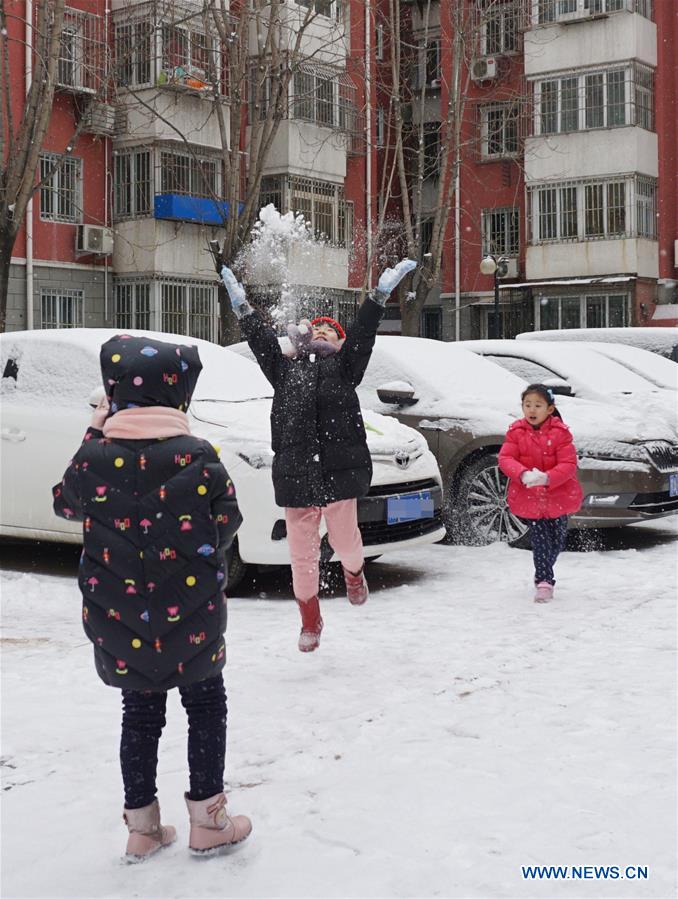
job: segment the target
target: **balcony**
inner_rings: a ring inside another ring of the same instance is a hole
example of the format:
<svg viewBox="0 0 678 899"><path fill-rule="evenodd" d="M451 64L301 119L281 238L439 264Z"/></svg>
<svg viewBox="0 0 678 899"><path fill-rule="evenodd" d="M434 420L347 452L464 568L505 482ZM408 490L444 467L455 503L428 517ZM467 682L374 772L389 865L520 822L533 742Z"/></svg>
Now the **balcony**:
<svg viewBox="0 0 678 899"><path fill-rule="evenodd" d="M230 204L225 201L219 201L204 197L198 197L180 194L160 194L155 196L154 203L154 218L173 221L178 221L219 226L230 217ZM245 207L240 204L240 212Z"/></svg>

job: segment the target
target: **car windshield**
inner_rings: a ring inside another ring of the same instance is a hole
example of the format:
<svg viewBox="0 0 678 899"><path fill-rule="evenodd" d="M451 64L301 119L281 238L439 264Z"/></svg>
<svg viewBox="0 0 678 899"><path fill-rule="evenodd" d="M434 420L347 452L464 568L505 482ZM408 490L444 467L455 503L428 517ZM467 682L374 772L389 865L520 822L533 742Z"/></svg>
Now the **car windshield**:
<svg viewBox="0 0 678 899"><path fill-rule="evenodd" d="M610 343L591 343L586 346L599 353L610 358L627 369L634 372L656 386L666 389L678 390L678 365L663 356L635 347Z"/></svg>
<svg viewBox="0 0 678 899"><path fill-rule="evenodd" d="M551 383L554 379L561 380L556 373L533 361L517 357L493 355L488 355L483 357L495 363L503 368L523 379L529 384L542 383Z"/></svg>

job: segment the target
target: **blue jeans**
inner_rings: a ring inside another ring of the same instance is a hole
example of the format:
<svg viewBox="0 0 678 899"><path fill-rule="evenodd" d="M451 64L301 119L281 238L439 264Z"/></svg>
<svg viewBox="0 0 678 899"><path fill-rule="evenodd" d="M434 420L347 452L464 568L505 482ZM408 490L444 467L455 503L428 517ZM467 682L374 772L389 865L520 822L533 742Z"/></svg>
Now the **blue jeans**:
<svg viewBox="0 0 678 899"><path fill-rule="evenodd" d="M181 700L188 717L188 760L190 779L189 799L199 802L223 791L226 739L227 707L223 678L220 674L215 677L180 688ZM120 758L125 796L125 807L129 809L141 808L152 803L156 795L156 779L159 741L165 722L167 692L122 690L123 713L120 749Z"/></svg>
<svg viewBox="0 0 678 899"><path fill-rule="evenodd" d="M545 582L554 585L555 581L553 568L560 552L564 549L567 531L567 515L552 519L545 519L529 520L533 555L535 570L535 583Z"/></svg>

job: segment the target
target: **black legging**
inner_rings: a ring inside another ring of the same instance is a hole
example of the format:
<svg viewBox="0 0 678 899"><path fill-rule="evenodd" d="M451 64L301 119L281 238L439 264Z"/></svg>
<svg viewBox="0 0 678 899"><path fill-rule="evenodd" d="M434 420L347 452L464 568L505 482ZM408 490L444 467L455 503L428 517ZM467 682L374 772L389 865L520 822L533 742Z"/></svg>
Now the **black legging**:
<svg viewBox="0 0 678 899"><path fill-rule="evenodd" d="M188 761L190 777L189 799L197 801L207 799L223 790L226 740L227 706L223 678L220 674L215 677L180 688L181 701L188 715ZM141 808L152 803L156 795L156 780L159 740L166 721L166 692L149 692L122 690L123 709L120 758L125 794L125 807L129 809Z"/></svg>
<svg viewBox="0 0 678 899"><path fill-rule="evenodd" d="M566 541L568 517L564 515L557 518L547 519L530 520L531 539L535 570L535 583L544 582L555 585L554 566L559 554L563 549Z"/></svg>

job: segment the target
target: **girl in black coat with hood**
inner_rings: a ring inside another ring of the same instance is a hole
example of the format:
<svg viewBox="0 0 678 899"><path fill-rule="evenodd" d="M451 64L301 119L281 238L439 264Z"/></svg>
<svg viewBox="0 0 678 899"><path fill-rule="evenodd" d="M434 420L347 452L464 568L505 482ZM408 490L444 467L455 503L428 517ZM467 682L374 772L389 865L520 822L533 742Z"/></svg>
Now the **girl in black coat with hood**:
<svg viewBox="0 0 678 899"><path fill-rule="evenodd" d="M158 743L165 720L167 690L178 686L188 716L190 791L185 795L191 823L189 849L198 854L217 854L248 836L252 825L245 816L227 816L223 788L227 712L222 671L225 661L226 598L224 557L241 521L234 488L212 444L191 435L186 411L202 367L197 348L120 334L102 345L100 357L105 394L81 445L60 483L53 488L55 514L83 522L83 550L79 573L84 631L94 646L95 666L103 682L122 690L123 715L120 755L125 794L124 819L128 827L127 861L140 861L175 840L175 828L162 826L156 792Z"/></svg>
<svg viewBox="0 0 678 899"><path fill-rule="evenodd" d="M242 332L274 390L271 418L272 446L274 454L272 474L277 505L284 507L292 568L294 593L301 613L302 627L297 648L305 653L317 649L323 625L318 602L321 515L325 518L329 541L342 563L350 603L361 606L368 598L362 540L357 521L357 499L368 492L373 470L356 389L366 371L387 297L405 275L417 266L415 261L406 259L382 273L378 285L358 310L357 318L345 333L337 322L324 316L288 329L295 353L284 355L275 333L248 304L244 289L230 269L224 265L221 273Z"/></svg>

